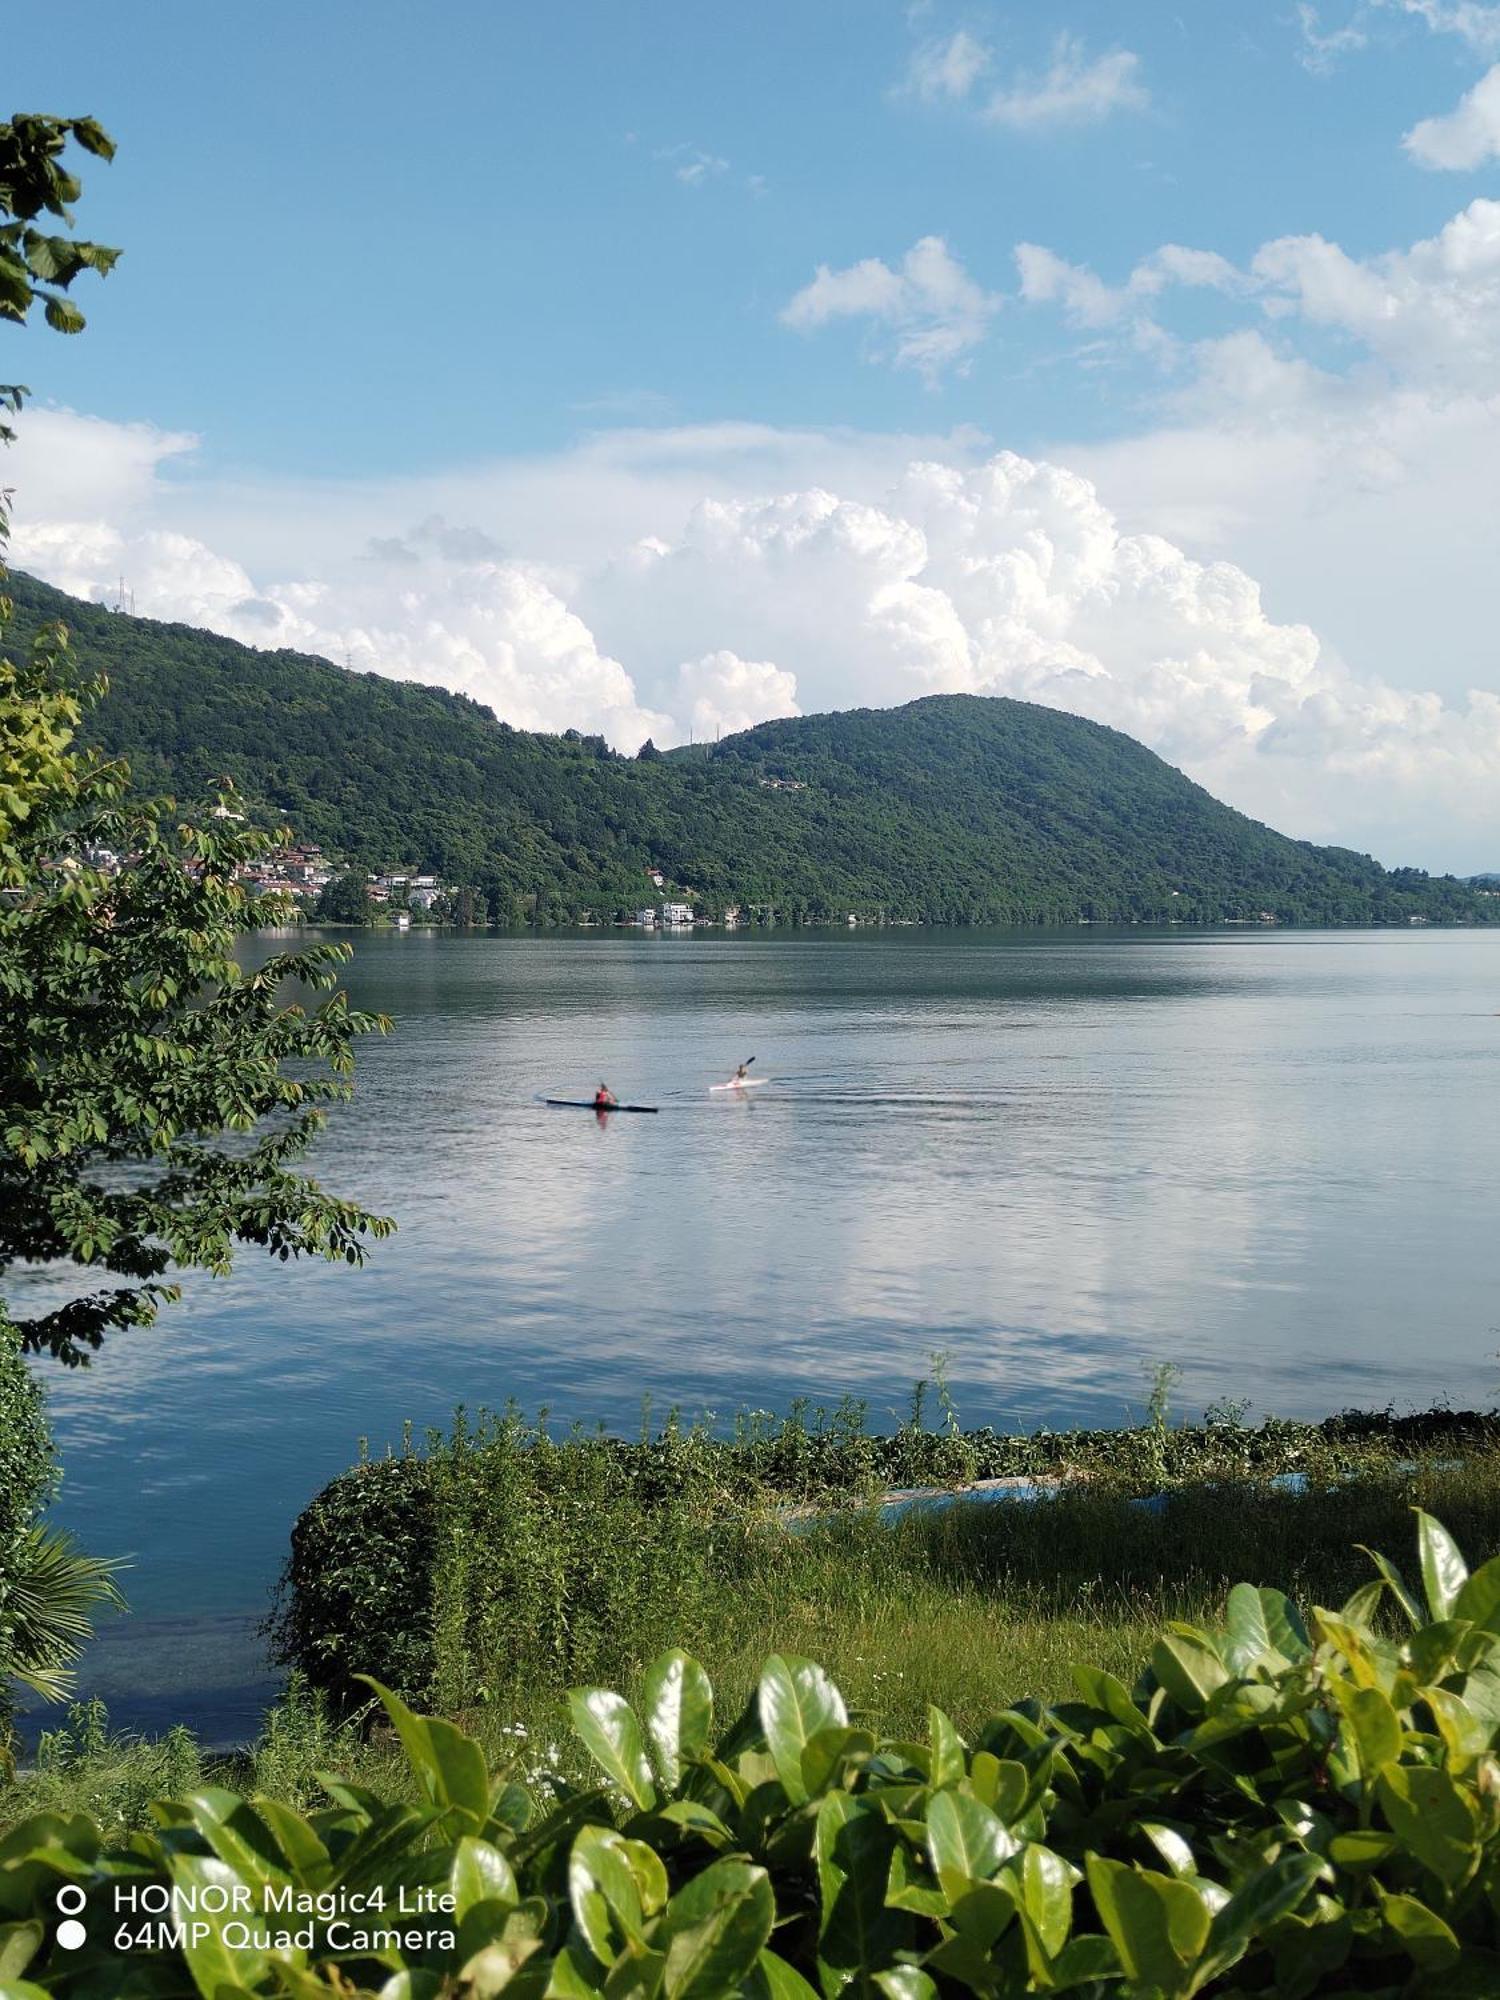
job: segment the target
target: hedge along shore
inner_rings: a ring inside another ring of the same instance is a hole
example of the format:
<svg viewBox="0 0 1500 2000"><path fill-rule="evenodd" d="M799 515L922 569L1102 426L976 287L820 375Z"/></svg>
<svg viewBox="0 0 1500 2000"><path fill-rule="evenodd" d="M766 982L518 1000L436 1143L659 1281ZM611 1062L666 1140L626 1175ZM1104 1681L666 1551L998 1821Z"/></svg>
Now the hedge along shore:
<svg viewBox="0 0 1500 2000"><path fill-rule="evenodd" d="M782 1645L788 1620L867 1619L878 1649L882 1601L907 1603L937 1578L1000 1609L1128 1628L1201 1602L1262 1566L1282 1577L1344 1575L1351 1543L1388 1537L1417 1492L1442 1503L1479 1545L1500 1545L1500 1412L1436 1410L1410 1415L1348 1411L1314 1423L1271 1419L1250 1427L1228 1408L1196 1424L1171 1425L1160 1404L1151 1420L1129 1428L1020 1434L923 1426L920 1395L911 1421L890 1435L869 1432L861 1404L741 1417L727 1436L671 1419L633 1442L576 1427L560 1436L512 1411L466 1416L398 1456L366 1460L332 1481L299 1516L270 1631L277 1657L343 1710L361 1704L365 1673L448 1715L536 1702L584 1679L626 1678L666 1643L697 1644L721 1660L765 1639ZM1045 1503L909 1509L899 1521L880 1517L879 1502L903 1492L968 1489L1008 1480L1056 1485ZM1152 1511L1126 1505L1146 1495L1163 1496ZM1278 1490L1290 1473L1301 1491Z"/></svg>

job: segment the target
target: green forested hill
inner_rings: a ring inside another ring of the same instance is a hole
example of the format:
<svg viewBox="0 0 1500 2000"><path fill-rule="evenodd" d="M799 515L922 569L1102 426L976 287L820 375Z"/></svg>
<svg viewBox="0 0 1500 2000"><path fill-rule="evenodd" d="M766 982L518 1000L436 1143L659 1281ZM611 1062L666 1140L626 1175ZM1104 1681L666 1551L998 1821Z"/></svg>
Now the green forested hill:
<svg viewBox="0 0 1500 2000"><path fill-rule="evenodd" d="M1131 738L1088 721L1015 700L939 695L890 710L862 710L768 723L697 751L623 759L596 738L516 732L469 699L284 652L262 652L194 628L133 618L69 599L31 579L12 578L20 627L61 616L73 627L85 665L108 673L111 691L88 724L96 743L129 757L140 780L188 797L228 772L258 812L362 864L410 864L479 889L496 921L622 912L650 899L649 864L711 911L728 903L773 906L778 917L860 914L954 922L1276 918L1303 922L1492 921L1496 903L1452 879L1382 869L1368 857L1289 840L1226 807Z"/></svg>

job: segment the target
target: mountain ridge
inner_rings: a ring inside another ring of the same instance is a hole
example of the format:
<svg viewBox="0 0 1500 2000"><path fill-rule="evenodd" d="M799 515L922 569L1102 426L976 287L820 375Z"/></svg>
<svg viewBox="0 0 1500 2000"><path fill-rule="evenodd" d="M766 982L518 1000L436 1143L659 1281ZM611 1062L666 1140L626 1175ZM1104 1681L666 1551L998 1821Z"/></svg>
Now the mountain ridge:
<svg viewBox="0 0 1500 2000"><path fill-rule="evenodd" d="M494 922L613 917L651 899L651 867L714 911L734 902L796 920L848 913L932 922L1055 923L1090 921L1495 922L1494 902L1452 878L1384 868L1367 856L1290 839L1223 804L1144 746L1105 725L1005 697L933 694L896 709L856 709L762 723L714 744L624 757L577 730L554 736L511 728L468 696L339 667L310 655L256 649L190 626L141 619L69 598L31 577L11 576L20 631L57 617L72 627L83 663L110 676L110 694L87 719L88 740L131 761L140 783L194 796L227 772L266 822L285 821L361 866L403 862L471 886Z"/></svg>

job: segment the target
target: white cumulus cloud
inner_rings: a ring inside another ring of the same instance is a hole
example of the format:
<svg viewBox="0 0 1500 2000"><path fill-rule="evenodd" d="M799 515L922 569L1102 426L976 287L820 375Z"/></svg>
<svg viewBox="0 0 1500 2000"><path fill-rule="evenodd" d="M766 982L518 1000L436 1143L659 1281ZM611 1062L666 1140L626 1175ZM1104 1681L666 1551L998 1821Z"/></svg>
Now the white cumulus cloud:
<svg viewBox="0 0 1500 2000"><path fill-rule="evenodd" d="M992 58L987 46L962 28L946 39L925 44L914 53L908 66L905 89L925 102L954 101L967 97L980 76L990 67Z"/></svg>
<svg viewBox="0 0 1500 2000"><path fill-rule="evenodd" d="M789 301L780 315L786 325L806 332L841 318L865 319L889 330L892 344L884 352L896 365L914 367L933 383L949 368L961 368L973 348L979 343L1001 301L973 279L939 235L920 238L894 268L875 257L838 270L821 265L814 278Z"/></svg>
<svg viewBox="0 0 1500 2000"><path fill-rule="evenodd" d="M747 661L725 647L680 666L677 684L679 712L686 706L692 736L699 741L744 730L763 720L800 715L795 676L766 661Z"/></svg>
<svg viewBox="0 0 1500 2000"><path fill-rule="evenodd" d="M1433 169L1471 170L1500 155L1500 64L1496 65L1467 93L1451 113L1422 120L1407 133L1403 142L1408 153L1420 164Z"/></svg>
<svg viewBox="0 0 1500 2000"><path fill-rule="evenodd" d="M1018 75L991 95L985 107L986 118L1016 131L1031 132L1060 126L1098 123L1119 110L1144 110L1150 101L1140 77L1140 57L1130 50L1118 50L1090 59L1082 40L1066 32L1057 38L1049 67L1041 73Z"/></svg>
<svg viewBox="0 0 1500 2000"><path fill-rule="evenodd" d="M140 440L92 435L100 448L100 492L128 498L120 522L89 492L81 452L68 485L70 513L42 515L20 492L15 560L82 596L110 600L123 573L140 613L202 624L260 646L294 646L366 669L464 690L518 726L599 730L627 750L649 735L662 745L804 710L896 703L937 691L1011 695L1091 716L1144 740L1228 800L1294 833L1370 846L1387 860L1424 859L1423 829L1487 855L1500 840L1500 699L1352 669L1306 622L1272 611L1250 572L1228 556L1192 554L1164 525L1176 504L1195 543L1246 539L1236 508L1324 478L1380 507L1400 493L1408 434L1342 422L1317 371L1304 378L1250 334L1237 358L1221 357L1261 429L1192 428L1096 455L1103 479L1128 499L1129 523L1078 470L957 439L924 451L794 435L657 433L549 466L523 462L440 495L418 481L377 534L368 521L392 496L376 491L341 553L308 558L303 524L328 512L322 491L264 495L265 521L248 533L247 495L234 489L212 538L200 532L213 482L173 482L169 452L143 484L120 483L120 452L140 464ZM602 478L610 495L571 561L546 540L548 516L588 517ZM1452 431L1472 454L1476 495L1493 478L1473 410ZM1328 562L1307 500L1286 533ZM1425 491L1410 502L1413 525L1433 511ZM1430 616L1444 608L1446 588L1430 592ZM805 479L820 464L838 483Z"/></svg>

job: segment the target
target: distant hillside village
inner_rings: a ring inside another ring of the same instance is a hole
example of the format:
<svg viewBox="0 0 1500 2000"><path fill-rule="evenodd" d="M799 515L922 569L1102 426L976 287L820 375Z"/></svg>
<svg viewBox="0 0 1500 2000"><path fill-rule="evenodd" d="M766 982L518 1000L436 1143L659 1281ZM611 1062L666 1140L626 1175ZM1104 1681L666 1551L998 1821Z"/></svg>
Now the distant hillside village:
<svg viewBox="0 0 1500 2000"><path fill-rule="evenodd" d="M371 872L348 868L315 843L302 843L275 849L262 865L244 871L244 880L255 893L282 893L296 898L305 920L386 923L401 929L417 923L466 925L487 920L487 911L477 906L473 891L466 885L441 880L437 875L390 870ZM643 929L687 929L705 921L688 902L665 899L641 905L629 918L602 918L591 912L582 913L583 922L615 921ZM731 929L743 920L739 906L731 906L714 920ZM667 880L660 869L645 870L652 888L664 893Z"/></svg>

